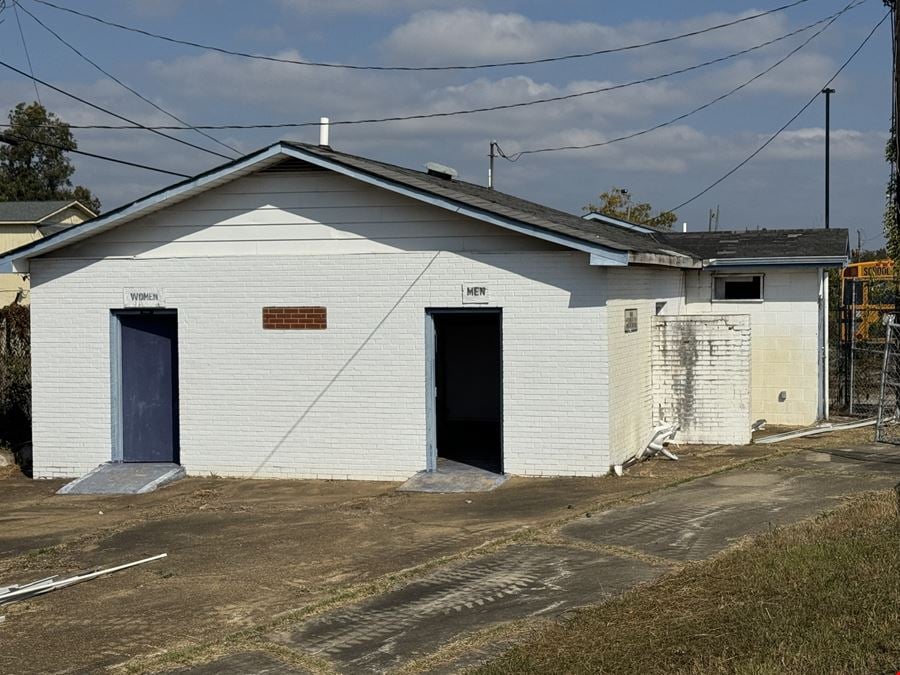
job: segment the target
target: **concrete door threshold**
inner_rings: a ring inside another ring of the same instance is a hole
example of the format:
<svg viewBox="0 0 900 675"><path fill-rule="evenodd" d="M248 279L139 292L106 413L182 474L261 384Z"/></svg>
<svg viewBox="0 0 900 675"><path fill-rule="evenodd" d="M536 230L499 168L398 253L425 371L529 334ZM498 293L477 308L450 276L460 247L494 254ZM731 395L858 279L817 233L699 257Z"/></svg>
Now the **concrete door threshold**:
<svg viewBox="0 0 900 675"><path fill-rule="evenodd" d="M110 462L102 464L83 476L67 484L58 490L56 494L64 495L73 494L143 494L151 492L164 485L184 477L186 473L182 466L172 463L132 463Z"/></svg>
<svg viewBox="0 0 900 675"><path fill-rule="evenodd" d="M499 474L466 464L442 458L438 458L436 471L422 471L416 474L399 487L397 491L414 492L447 493L487 492L495 489L504 483L509 477L504 474Z"/></svg>

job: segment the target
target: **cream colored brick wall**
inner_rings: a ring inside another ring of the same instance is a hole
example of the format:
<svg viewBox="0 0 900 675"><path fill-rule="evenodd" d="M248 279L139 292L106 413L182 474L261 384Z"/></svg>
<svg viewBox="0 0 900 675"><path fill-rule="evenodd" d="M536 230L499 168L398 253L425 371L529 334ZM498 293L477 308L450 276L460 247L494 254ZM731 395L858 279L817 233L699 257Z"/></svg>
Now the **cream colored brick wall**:
<svg viewBox="0 0 900 675"><path fill-rule="evenodd" d="M707 271L689 271L685 273L687 314L748 314L751 319L752 340L751 415L755 419L765 418L770 424L795 425L809 425L816 421L818 414L819 390L819 272L816 268L802 268L786 269L768 268L764 270L764 300L760 302L712 302L712 273ZM760 268L731 269L728 273L760 273ZM786 401L779 401L780 392L786 392Z"/></svg>
<svg viewBox="0 0 900 675"><path fill-rule="evenodd" d="M607 273L609 301L607 307L607 334L609 355L610 405L610 456L613 464L619 464L635 454L648 441L653 427L652 390L652 319L656 313L656 302L665 302L661 315L674 315L680 313L682 305L682 275L679 270L645 267L620 268L608 268ZM637 332L625 333L625 311L629 309L637 309Z"/></svg>
<svg viewBox="0 0 900 675"><path fill-rule="evenodd" d="M656 317L653 322L653 396L654 424L676 424L680 427L677 436L678 442L707 444L714 443L746 444L751 440L750 421L751 336L750 317L746 315L684 315L676 317Z"/></svg>

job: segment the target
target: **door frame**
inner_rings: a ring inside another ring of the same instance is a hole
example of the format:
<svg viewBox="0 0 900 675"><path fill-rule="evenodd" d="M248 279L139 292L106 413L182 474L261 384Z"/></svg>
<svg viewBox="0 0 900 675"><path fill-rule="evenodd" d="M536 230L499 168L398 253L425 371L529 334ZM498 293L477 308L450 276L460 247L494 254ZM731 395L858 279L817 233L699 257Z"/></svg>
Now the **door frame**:
<svg viewBox="0 0 900 675"><path fill-rule="evenodd" d="M503 312L501 307L480 307L476 308L425 308L425 345L426 385L425 389L426 409L426 472L436 472L438 455L437 440L437 407L436 354L436 334L434 316L452 314L475 315L493 314L498 316L500 345L500 471L502 475L505 469L504 440L505 419L504 414L504 365Z"/></svg>
<svg viewBox="0 0 900 675"><path fill-rule="evenodd" d="M133 309L110 309L110 352L111 404L111 463L124 463L122 375L122 330L121 317L139 315L166 315L175 317L176 325L176 359L173 369L173 376L175 380L175 391L174 402L175 406L174 419L175 434L174 463L180 464L180 335L178 329L178 309L160 308L137 308Z"/></svg>

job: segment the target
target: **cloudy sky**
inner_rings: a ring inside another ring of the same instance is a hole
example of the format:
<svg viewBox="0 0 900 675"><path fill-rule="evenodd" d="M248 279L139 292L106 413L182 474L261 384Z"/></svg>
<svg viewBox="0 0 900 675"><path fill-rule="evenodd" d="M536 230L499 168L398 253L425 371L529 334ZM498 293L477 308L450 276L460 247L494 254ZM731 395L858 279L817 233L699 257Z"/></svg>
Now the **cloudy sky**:
<svg viewBox="0 0 900 675"><path fill-rule="evenodd" d="M166 42L105 26L29 0L20 5L113 75L169 111L194 124L256 124L398 116L505 105L608 88L686 68L773 40L839 12L850 0L810 0L790 9L695 37L609 55L537 65L476 70L407 72L327 69L247 59ZM789 0L770 0L765 3L635 0L626 3L589 0L282 0L55 0L58 4L149 31L234 50L293 59L376 65L430 66L524 60L618 47L701 29L786 4ZM659 208L671 208L693 196L748 156L820 89L886 12L880 0L867 0L846 13L770 73L704 111L646 135L594 149L525 155L514 164L500 159L496 172L497 188L577 213L600 192L617 185ZM770 46L678 75L561 101L470 115L332 128L334 148L416 168L432 160L456 167L464 180L485 183L489 140L496 138L505 152L600 142L646 129L687 112L744 83L784 57L826 24L820 24ZM832 86L832 226L861 230L866 247L879 246L887 166L882 158L890 116L890 29L886 22ZM822 226L824 210L824 101L820 98L765 151L726 181L677 213L693 229L706 229L708 209L720 206L722 228ZM144 124L169 124L173 122L79 58L20 9L19 15L36 77ZM79 148L193 175L224 160L141 130L77 130ZM77 157L76 181L95 190L107 210L172 182L174 178ZM316 142L317 129L212 131L219 140L245 153L281 138ZM72 124L116 124L118 120L39 86L42 102ZM10 7L0 17L0 61L28 70L15 15ZM36 96L27 79L0 67L0 110ZM229 154L225 149L192 132L176 132L181 138Z"/></svg>

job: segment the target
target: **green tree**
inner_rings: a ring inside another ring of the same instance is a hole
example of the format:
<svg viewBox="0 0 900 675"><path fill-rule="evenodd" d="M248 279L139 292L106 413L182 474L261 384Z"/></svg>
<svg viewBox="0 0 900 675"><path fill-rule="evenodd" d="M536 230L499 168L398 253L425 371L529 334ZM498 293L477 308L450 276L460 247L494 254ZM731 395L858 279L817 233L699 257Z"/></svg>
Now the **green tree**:
<svg viewBox="0 0 900 675"><path fill-rule="evenodd" d="M100 202L87 187L72 185L71 178L75 170L65 150L77 150L77 144L68 125L38 103L27 104L23 102L10 111L8 118L10 126L7 132L0 135L4 142L0 144L0 201L15 201L77 199L98 214L100 210Z"/></svg>
<svg viewBox="0 0 900 675"><path fill-rule="evenodd" d="M897 178L896 173L892 170L885 190L885 207L883 221L884 233L887 244L888 255L895 261L900 260L900 231L898 231L897 214L895 195ZM885 148L885 159L892 167L896 165L896 129L892 127L890 137Z"/></svg>
<svg viewBox="0 0 900 675"><path fill-rule="evenodd" d="M584 207L584 210L590 213L598 213L633 223L666 229L670 229L677 219L676 213L669 211L662 211L654 215L652 206L648 203L637 203L632 200L631 192L623 188L613 187L608 191L600 194L600 204L591 203Z"/></svg>

